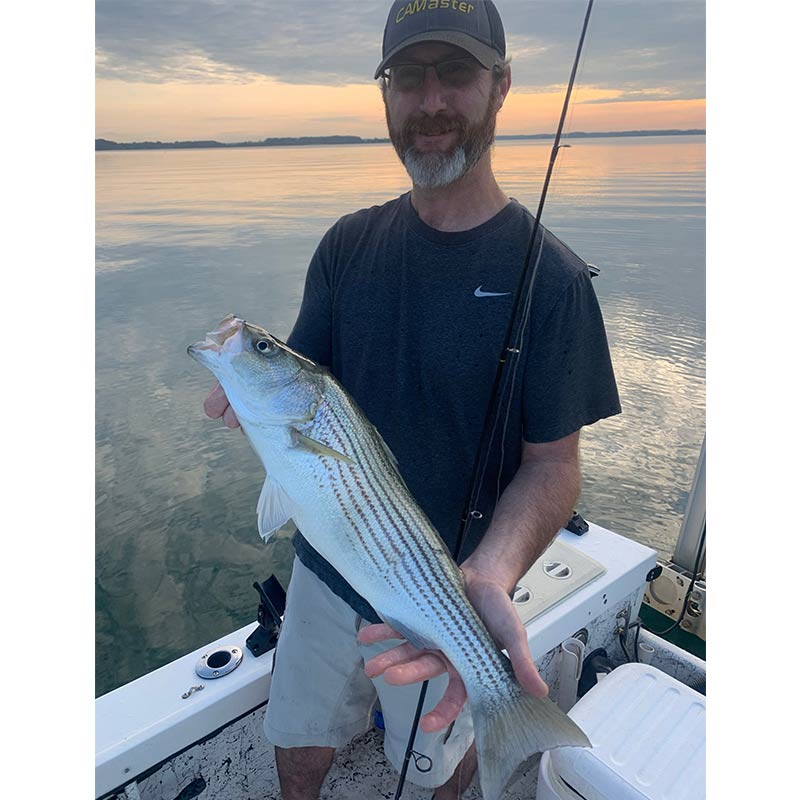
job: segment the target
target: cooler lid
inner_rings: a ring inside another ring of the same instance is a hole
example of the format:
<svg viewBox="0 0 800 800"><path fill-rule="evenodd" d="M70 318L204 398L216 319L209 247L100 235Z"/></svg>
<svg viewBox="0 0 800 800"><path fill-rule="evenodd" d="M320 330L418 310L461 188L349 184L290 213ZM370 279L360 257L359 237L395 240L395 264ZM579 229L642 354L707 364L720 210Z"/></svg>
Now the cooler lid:
<svg viewBox="0 0 800 800"><path fill-rule="evenodd" d="M602 679L570 710L569 715L584 731L592 742L593 748L558 748L550 751L552 768L570 786L588 800L702 800L705 796L705 697L666 674L648 665L633 663L621 666Z"/></svg>

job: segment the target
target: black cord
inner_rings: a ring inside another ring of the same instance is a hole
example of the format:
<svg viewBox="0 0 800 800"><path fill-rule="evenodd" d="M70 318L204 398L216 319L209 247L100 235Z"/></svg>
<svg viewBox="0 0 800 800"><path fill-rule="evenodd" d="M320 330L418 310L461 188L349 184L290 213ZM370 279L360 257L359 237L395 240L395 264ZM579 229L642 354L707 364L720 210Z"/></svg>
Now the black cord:
<svg viewBox="0 0 800 800"><path fill-rule="evenodd" d="M639 663L638 652L638 644L639 632L642 626L641 620L638 620L627 627L624 631L620 631L619 638L621 647L628 663ZM629 655L626 645L627 636L629 629L636 627L633 650L633 658Z"/></svg>
<svg viewBox="0 0 800 800"><path fill-rule="evenodd" d="M631 659L626 647L625 643L625 639L626 633L622 631L619 635L620 644L624 654L627 662L630 663Z"/></svg>

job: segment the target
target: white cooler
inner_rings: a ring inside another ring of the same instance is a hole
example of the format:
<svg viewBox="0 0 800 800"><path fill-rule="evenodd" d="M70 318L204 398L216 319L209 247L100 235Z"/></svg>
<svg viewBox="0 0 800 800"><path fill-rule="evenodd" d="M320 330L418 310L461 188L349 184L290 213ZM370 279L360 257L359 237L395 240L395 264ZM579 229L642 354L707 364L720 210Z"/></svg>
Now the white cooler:
<svg viewBox="0 0 800 800"><path fill-rule="evenodd" d="M703 800L705 793L705 697L657 669L644 664L632 663L619 667L603 678L570 710L569 716L579 724L593 744L592 748L558 748L544 753L540 762L536 800Z"/></svg>

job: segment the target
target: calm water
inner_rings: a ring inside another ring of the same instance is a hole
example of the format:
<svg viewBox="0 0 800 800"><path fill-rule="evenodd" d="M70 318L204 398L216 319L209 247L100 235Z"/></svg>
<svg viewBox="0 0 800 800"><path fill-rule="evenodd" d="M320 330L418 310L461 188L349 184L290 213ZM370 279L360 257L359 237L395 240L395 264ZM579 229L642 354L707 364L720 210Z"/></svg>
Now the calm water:
<svg viewBox="0 0 800 800"><path fill-rule="evenodd" d="M306 267L321 234L343 213L387 200L407 189L407 177L388 144L359 146L97 153L96 162L97 233L96 352L97 488L96 571L97 693L102 694L254 619L257 596L251 585L274 571L287 583L292 549L286 536L276 536L265 547L256 532L254 509L263 479L263 469L241 435L203 417L201 404L213 380L184 350L229 311L263 323L280 336L288 334L299 307ZM705 426L704 136L578 140L562 154L545 213L545 224L603 272L594 282L604 311L624 413L584 431L582 452L584 487L579 509L590 519L670 554L677 536ZM539 142L499 143L493 156L499 180L506 192L535 210L550 145Z"/></svg>

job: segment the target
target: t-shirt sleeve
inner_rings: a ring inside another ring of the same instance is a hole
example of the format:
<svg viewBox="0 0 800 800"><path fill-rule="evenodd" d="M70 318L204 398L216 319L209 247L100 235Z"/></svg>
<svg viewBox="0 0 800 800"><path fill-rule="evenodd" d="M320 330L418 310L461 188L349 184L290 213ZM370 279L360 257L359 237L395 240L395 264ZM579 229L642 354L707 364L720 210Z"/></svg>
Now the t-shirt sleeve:
<svg viewBox="0 0 800 800"><path fill-rule="evenodd" d="M332 294L330 269L332 258L332 231L328 231L318 246L311 260L306 277L302 302L296 321L287 341L288 346L321 365L330 367L332 359Z"/></svg>
<svg viewBox="0 0 800 800"><path fill-rule="evenodd" d="M587 269L582 269L563 291L528 345L528 353L523 391L523 438L530 443L555 441L601 419L620 413L621 409L601 310Z"/></svg>

